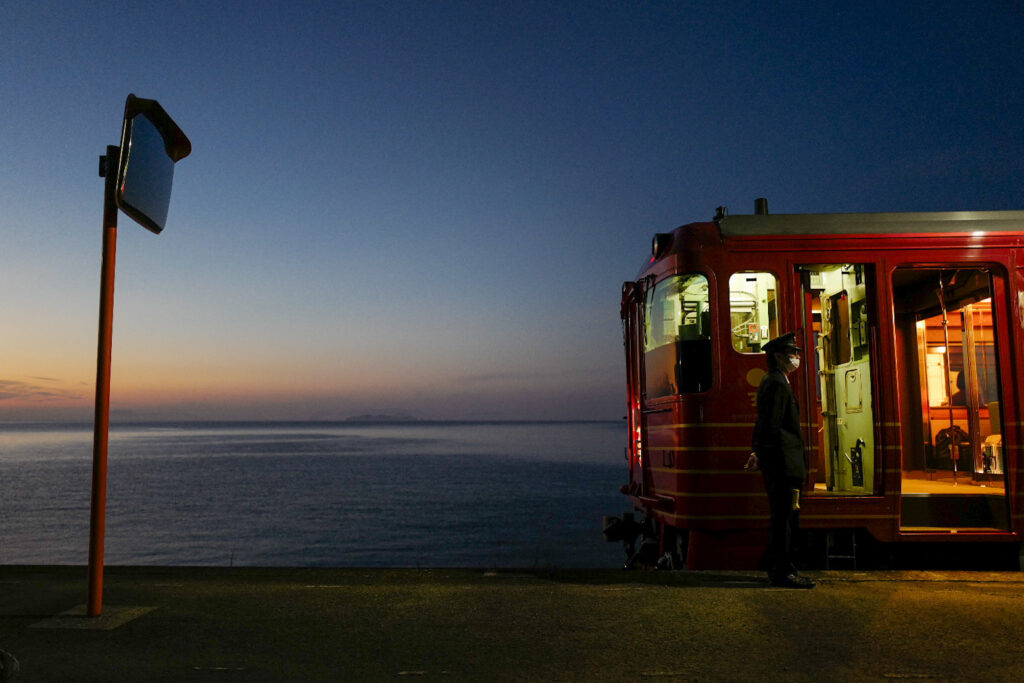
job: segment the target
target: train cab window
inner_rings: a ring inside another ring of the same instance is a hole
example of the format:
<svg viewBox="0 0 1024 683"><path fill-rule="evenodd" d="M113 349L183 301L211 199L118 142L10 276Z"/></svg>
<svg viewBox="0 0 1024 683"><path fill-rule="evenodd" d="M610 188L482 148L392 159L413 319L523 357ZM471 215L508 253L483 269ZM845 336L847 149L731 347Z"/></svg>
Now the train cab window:
<svg viewBox="0 0 1024 683"><path fill-rule="evenodd" d="M806 323L813 331L815 348L805 351L809 371L814 372L815 394L810 399L815 405L816 423L811 431L813 439L808 445L812 493L822 495L872 495L875 487L875 440L870 333L874 313L871 304L874 289L873 266L864 264L820 264L800 267Z"/></svg>
<svg viewBox="0 0 1024 683"><path fill-rule="evenodd" d="M710 388L712 372L709 289L707 277L699 274L681 274L664 279L648 292L645 309L645 361L646 397L650 399L672 395L704 392Z"/></svg>
<svg viewBox="0 0 1024 683"><path fill-rule="evenodd" d="M731 339L733 348L740 353L760 353L762 344L779 335L776 297L778 289L777 280L773 274L764 272L738 272L731 275L729 281L729 293L731 324Z"/></svg>

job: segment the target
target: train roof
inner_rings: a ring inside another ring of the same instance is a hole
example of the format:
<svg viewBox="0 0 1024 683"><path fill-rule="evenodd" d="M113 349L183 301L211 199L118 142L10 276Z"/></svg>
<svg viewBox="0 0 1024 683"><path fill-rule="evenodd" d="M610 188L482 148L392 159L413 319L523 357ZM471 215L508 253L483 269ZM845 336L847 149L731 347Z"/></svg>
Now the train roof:
<svg viewBox="0 0 1024 683"><path fill-rule="evenodd" d="M927 233L1020 232L1024 232L1024 211L984 211L873 213L727 215L715 218L722 236L771 235L864 234Z"/></svg>

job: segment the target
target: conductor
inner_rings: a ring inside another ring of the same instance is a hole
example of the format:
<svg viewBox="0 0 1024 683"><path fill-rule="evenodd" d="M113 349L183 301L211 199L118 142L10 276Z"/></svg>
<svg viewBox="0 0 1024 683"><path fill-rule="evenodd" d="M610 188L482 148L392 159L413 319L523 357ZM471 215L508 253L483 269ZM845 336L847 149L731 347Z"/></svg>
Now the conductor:
<svg viewBox="0 0 1024 683"><path fill-rule="evenodd" d="M770 507L769 579L773 585L792 588L813 588L815 584L808 578L799 575L792 561L792 544L799 527L799 508L801 488L807 472L800 426L798 405L787 376L799 367L800 359L795 333L790 332L774 339L763 346L768 370L760 383L757 396L758 417L754 429L752 451L744 469L761 469Z"/></svg>

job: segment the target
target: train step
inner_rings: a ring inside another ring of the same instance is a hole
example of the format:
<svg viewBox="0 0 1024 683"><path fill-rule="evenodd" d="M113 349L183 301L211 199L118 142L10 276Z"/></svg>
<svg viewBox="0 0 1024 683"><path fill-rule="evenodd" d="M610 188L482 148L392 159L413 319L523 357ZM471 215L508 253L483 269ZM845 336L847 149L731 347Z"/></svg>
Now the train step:
<svg viewBox="0 0 1024 683"><path fill-rule="evenodd" d="M856 534L854 530L829 530L826 535L826 546L825 569L857 569L857 551Z"/></svg>

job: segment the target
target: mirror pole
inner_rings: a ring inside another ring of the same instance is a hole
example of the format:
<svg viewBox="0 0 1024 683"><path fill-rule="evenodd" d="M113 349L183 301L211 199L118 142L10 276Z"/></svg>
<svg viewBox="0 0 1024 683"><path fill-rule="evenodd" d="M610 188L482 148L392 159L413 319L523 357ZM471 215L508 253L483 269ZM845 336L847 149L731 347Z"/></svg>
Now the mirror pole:
<svg viewBox="0 0 1024 683"><path fill-rule="evenodd" d="M99 617L102 611L108 435L109 431L109 400L115 265L116 261L117 209L115 198L120 147L108 145L103 167L105 179L103 222L103 248L102 255L95 409L88 576L87 617Z"/></svg>

